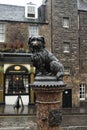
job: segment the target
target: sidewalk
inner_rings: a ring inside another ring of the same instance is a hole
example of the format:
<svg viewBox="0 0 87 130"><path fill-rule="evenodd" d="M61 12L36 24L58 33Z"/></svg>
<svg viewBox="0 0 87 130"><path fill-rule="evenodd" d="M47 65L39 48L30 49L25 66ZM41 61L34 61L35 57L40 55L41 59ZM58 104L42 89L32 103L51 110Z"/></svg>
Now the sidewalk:
<svg viewBox="0 0 87 130"><path fill-rule="evenodd" d="M30 117L26 116L0 116L0 130L36 130L37 125L36 122L36 117L34 116L30 116L32 117L28 116Z"/></svg>
<svg viewBox="0 0 87 130"><path fill-rule="evenodd" d="M32 105L21 107L18 109L14 108L14 106L12 105L0 105L0 116L5 115L3 116L8 115L8 116L11 115L36 115L36 106L34 105ZM62 108L61 111L63 115L71 115L76 114L74 115L83 114L87 114L87 108Z"/></svg>
<svg viewBox="0 0 87 130"><path fill-rule="evenodd" d="M62 109L62 113L65 115L71 115L76 114L74 115L83 114L87 114L87 107L83 107L85 108L81 107L79 108L64 108Z"/></svg>
<svg viewBox="0 0 87 130"><path fill-rule="evenodd" d="M13 107L15 106L12 105L0 105L0 116L9 116L13 115L13 116L17 115L15 116L19 115L17 116L22 115L27 115L25 116L30 115L36 115L36 109L35 105L31 105L29 106L25 105L24 107L20 107L19 109Z"/></svg>
<svg viewBox="0 0 87 130"><path fill-rule="evenodd" d="M12 106L7 105L3 106L0 106L0 130L36 130L37 125L36 120L36 107L34 105L30 105L28 108L28 106L24 106L24 108L19 108L19 110L13 108L15 107ZM87 130L87 109L85 108L68 108L66 109L61 109L63 117L62 124L61 123L62 130Z"/></svg>

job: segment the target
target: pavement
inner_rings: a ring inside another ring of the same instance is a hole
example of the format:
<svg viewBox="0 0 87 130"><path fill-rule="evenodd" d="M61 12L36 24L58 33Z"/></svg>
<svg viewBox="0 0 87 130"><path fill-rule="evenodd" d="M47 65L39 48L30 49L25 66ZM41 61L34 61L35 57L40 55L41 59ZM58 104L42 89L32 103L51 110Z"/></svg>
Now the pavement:
<svg viewBox="0 0 87 130"><path fill-rule="evenodd" d="M33 117L29 116L1 116L0 119L0 130L36 130L37 125L36 124L36 118L34 115Z"/></svg>
<svg viewBox="0 0 87 130"><path fill-rule="evenodd" d="M2 115L7 116L8 115L9 116L13 115L13 116L17 115L15 116L19 115L17 116L22 115L24 116L25 114L26 116L29 115L36 115L36 110L37 112L36 107L35 105L31 105L27 106L26 104L23 108L22 106L18 109L14 108L14 106L12 105L0 105L0 116L4 116ZM74 115L72 114L76 115L81 114L79 115L83 114L87 114L87 107L83 107L79 108L62 108L61 111L63 115Z"/></svg>
<svg viewBox="0 0 87 130"><path fill-rule="evenodd" d="M3 106L0 106L0 130L36 130L37 126L36 120L37 122L36 113L36 107L33 105L28 106L24 106L24 108L19 108L19 110L15 109L14 110L14 106L7 105ZM61 126L62 128L62 130L87 130L87 108L69 108L65 109L61 109L63 118Z"/></svg>
<svg viewBox="0 0 87 130"><path fill-rule="evenodd" d="M0 105L0 116L20 116L18 115L23 116L32 115L36 115L36 109L35 105L26 106L28 105L26 105L22 107L22 106L18 109L13 107L15 106L12 105Z"/></svg>

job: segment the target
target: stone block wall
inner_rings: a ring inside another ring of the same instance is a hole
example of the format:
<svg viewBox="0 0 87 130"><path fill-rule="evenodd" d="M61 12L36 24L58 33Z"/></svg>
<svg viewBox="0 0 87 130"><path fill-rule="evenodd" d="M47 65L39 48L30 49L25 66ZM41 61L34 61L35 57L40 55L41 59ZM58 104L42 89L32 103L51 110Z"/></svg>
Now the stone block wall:
<svg viewBox="0 0 87 130"><path fill-rule="evenodd" d="M47 3L47 10L50 10L51 12L51 14L49 13L47 14L48 21L50 24L51 32L52 52L53 50L54 55L62 62L65 68L67 67L70 68L70 73L69 75L65 75L64 80L67 85L68 90L69 89L72 89L72 107L78 107L79 105L79 72L79 52L78 35L78 16L77 1L73 0L72 1L68 0L48 0ZM68 53L64 53L63 50L63 46L64 42L69 42L70 44L70 52ZM69 28L64 28L63 25L63 18L69 18ZM50 18L51 18L51 22L50 23ZM48 15L48 14L49 14L49 18ZM50 8L51 6L51 10Z"/></svg>

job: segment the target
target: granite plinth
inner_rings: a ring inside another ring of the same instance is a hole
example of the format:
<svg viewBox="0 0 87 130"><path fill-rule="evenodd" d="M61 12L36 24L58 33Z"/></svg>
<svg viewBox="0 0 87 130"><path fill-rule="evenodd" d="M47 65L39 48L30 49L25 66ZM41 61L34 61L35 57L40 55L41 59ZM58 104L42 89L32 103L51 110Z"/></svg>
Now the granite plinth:
<svg viewBox="0 0 87 130"><path fill-rule="evenodd" d="M65 87L65 85L63 81L59 80L57 80L55 76L36 76L35 79L34 84L33 82L32 87L37 88L54 88L61 87Z"/></svg>
<svg viewBox="0 0 87 130"><path fill-rule="evenodd" d="M36 98L37 114L37 130L61 130L60 124L61 125L62 118L60 110L60 108L62 104L62 92L65 88L65 83L64 85L63 81L59 81L55 78L57 77L51 76L36 76L35 79L34 83L32 84L32 88L35 92L36 94Z"/></svg>

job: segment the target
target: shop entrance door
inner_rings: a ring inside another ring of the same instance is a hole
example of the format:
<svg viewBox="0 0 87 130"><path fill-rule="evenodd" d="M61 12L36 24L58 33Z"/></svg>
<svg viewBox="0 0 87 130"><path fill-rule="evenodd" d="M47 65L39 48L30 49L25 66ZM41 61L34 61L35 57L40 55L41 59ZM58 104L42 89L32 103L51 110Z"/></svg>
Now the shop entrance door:
<svg viewBox="0 0 87 130"><path fill-rule="evenodd" d="M4 82L5 86L4 84L5 88L5 104L11 105L15 104L15 102L18 96L20 95L22 97L23 103L24 105L28 105L29 103L29 98L30 92L29 83L30 83L29 79L30 79L28 71L24 66L21 66L19 65L20 70L15 70L14 67L15 69L15 65L14 65L10 67L9 67L6 72L5 75L5 80Z"/></svg>
<svg viewBox="0 0 87 130"><path fill-rule="evenodd" d="M63 97L62 100L63 98L62 103L63 108L71 108L72 106L72 90L70 89L66 89L63 93Z"/></svg>

